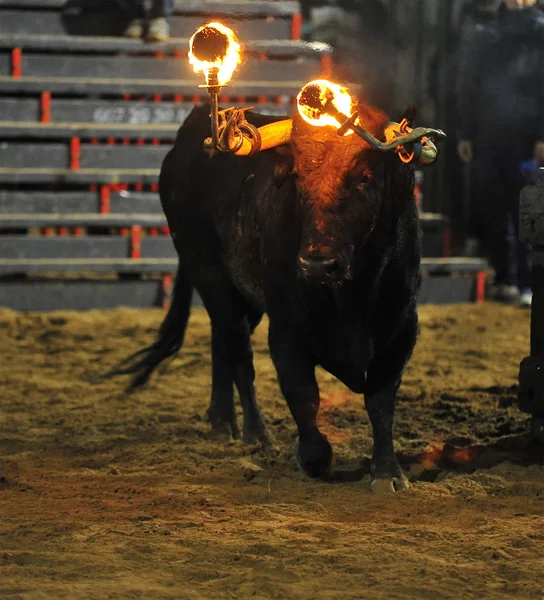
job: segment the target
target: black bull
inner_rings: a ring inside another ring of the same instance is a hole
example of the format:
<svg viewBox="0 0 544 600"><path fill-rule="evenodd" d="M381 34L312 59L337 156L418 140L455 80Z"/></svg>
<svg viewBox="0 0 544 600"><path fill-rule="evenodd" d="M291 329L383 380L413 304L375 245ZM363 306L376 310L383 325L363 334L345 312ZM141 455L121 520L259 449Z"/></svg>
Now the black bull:
<svg viewBox="0 0 544 600"><path fill-rule="evenodd" d="M157 364L181 348L189 314L193 287L198 291L210 316L212 335L212 392L208 415L213 428L227 429L238 437L232 386L237 386L243 412L243 439L248 442L266 439L265 426L256 402L254 386L254 370L250 336L266 311L269 318L269 347L283 393L298 428L297 458L306 473L325 478L331 469L332 447L315 422L321 400L314 370L319 364L354 392L363 394L373 430L372 488L390 491L407 486L394 452L392 430L396 392L416 340L418 325L416 298L420 283L420 251L417 210L413 194L413 167L403 164L394 154L375 151L354 134L341 139L332 128L313 128L295 116L291 143L247 158L220 153L210 158L203 150L203 140L210 135L209 108L197 106L180 129L175 144L163 162L160 178L160 197L180 260L172 304L154 344L136 354L123 372L136 374L131 386L143 385ZM360 107L363 125L382 140L387 120L384 114L367 107ZM257 127L278 120L249 112L248 120Z"/></svg>

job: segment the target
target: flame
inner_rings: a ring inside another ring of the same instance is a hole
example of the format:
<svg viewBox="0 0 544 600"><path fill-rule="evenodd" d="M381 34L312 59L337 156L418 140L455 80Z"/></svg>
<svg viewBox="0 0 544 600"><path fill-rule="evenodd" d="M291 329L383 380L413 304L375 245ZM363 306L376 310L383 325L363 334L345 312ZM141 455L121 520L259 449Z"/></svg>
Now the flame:
<svg viewBox="0 0 544 600"><path fill-rule="evenodd" d="M419 461L425 469L431 469L436 468L443 456L445 444L438 442L430 445L425 448L419 457Z"/></svg>
<svg viewBox="0 0 544 600"><path fill-rule="evenodd" d="M326 103L329 90L333 94L332 102L333 106L340 112L348 117L354 112L355 104L347 88L341 86L326 80L315 80L308 83L302 88L297 97L297 106L300 116L309 124L320 127L328 125L338 128L342 124L333 116L325 112L324 107ZM347 130L346 135L353 133L353 130Z"/></svg>
<svg viewBox="0 0 544 600"><path fill-rule="evenodd" d="M192 36L189 43L190 49L188 55L189 61L193 68L195 73L204 73L208 85L211 71L217 68L218 82L220 86L226 85L230 80L237 66L241 61L241 47L234 33L229 27L217 22L212 22L200 26Z"/></svg>
<svg viewBox="0 0 544 600"><path fill-rule="evenodd" d="M476 449L471 447L463 447L461 448L455 448L451 454L451 458L455 464L461 464L473 461L477 454Z"/></svg>
<svg viewBox="0 0 544 600"><path fill-rule="evenodd" d="M320 410L317 416L317 422L319 427L331 442L336 443L344 443L353 439L353 435L349 432L341 429L333 425L333 411L337 408L351 402L356 397L351 392L339 391L333 389L329 389L326 394L320 394Z"/></svg>

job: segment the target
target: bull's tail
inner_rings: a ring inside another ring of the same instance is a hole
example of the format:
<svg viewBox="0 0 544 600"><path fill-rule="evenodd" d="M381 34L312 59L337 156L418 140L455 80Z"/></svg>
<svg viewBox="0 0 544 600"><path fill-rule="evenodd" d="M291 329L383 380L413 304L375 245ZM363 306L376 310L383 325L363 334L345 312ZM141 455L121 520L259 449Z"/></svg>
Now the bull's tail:
<svg viewBox="0 0 544 600"><path fill-rule="evenodd" d="M131 392L143 386L148 380L153 371L162 361L178 352L182 346L188 321L190 314L193 286L188 276L180 265L176 277L171 305L165 318L160 327L157 340L149 346L138 351L130 356L116 369L107 375L112 376L130 373L133 377L126 391Z"/></svg>

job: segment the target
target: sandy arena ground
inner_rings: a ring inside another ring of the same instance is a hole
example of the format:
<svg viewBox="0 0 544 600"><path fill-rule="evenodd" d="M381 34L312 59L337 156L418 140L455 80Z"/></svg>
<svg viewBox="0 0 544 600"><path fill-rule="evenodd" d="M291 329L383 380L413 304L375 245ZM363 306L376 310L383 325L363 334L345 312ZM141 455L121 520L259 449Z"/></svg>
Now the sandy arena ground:
<svg viewBox="0 0 544 600"><path fill-rule="evenodd" d="M529 312L491 304L482 306L422 307L421 336L401 389L396 420L396 446L413 485L408 492L379 498L367 491L371 433L362 398L350 393L325 372L320 374L322 394L321 425L335 446L340 482L328 483L310 480L300 472L290 452L296 429L279 391L266 345L266 324L260 325L254 340L258 398L276 445L271 451L212 436L205 415L210 392L209 323L201 309L193 312L184 351L157 374L145 390L129 397L122 393L126 378L102 381L99 374L153 339L163 314L160 310L30 314L0 311L0 598L6 599L344 599L544 599L544 469L541 449L528 447L529 419L514 406L519 362L528 352Z"/></svg>

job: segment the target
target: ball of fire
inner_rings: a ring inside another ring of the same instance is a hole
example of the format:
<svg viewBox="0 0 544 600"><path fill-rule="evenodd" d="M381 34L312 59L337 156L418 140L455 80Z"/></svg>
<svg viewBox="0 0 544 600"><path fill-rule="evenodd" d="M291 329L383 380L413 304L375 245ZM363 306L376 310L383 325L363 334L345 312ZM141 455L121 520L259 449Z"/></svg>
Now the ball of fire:
<svg viewBox="0 0 544 600"><path fill-rule="evenodd" d="M229 27L217 22L212 22L200 26L192 36L189 43L190 48L188 56L195 73L204 73L206 80L206 86L213 85L224 86L229 82L237 66L241 61L241 47L234 33Z"/></svg>
<svg viewBox="0 0 544 600"><path fill-rule="evenodd" d="M314 80L304 85L299 93L297 97L297 108L300 115L305 121L311 125L320 127L328 125L338 128L344 123L331 113L328 109L329 102L341 114L350 116L355 108L355 104L347 88L326 80ZM348 130L345 134L351 134L354 130Z"/></svg>

